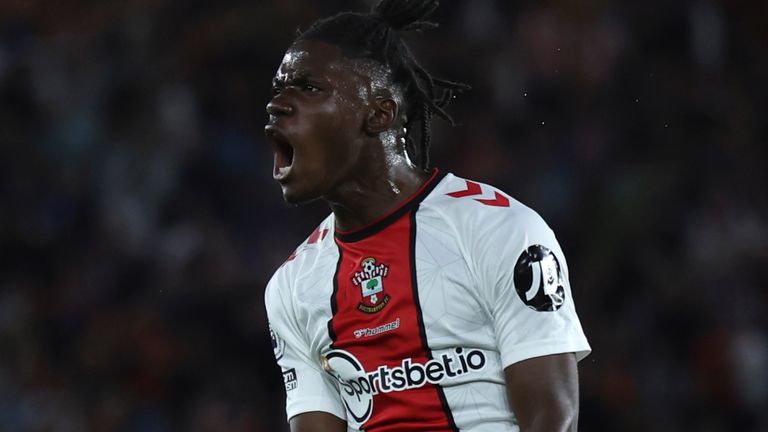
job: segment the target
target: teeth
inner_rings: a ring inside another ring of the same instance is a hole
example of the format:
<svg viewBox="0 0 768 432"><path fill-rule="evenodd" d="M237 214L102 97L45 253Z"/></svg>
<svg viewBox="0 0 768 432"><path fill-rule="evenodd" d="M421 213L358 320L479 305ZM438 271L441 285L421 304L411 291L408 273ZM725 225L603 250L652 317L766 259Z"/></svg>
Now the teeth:
<svg viewBox="0 0 768 432"><path fill-rule="evenodd" d="M273 178L277 180L282 180L288 176L294 159L294 150L288 141L287 138L276 130L267 129L267 135L273 147L274 153L274 159Z"/></svg>
<svg viewBox="0 0 768 432"><path fill-rule="evenodd" d="M289 166L285 166L283 167L276 167L276 169L273 175L273 179L280 180L286 178L286 177L289 173L291 167Z"/></svg>

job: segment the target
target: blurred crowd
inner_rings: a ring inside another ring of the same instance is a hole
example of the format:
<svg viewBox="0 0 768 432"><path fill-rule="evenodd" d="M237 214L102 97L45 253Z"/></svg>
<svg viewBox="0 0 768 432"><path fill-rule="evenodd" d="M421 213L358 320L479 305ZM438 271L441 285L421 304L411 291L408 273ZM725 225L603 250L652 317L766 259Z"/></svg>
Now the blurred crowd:
<svg viewBox="0 0 768 432"><path fill-rule="evenodd" d="M271 177L272 154L262 137L271 78L296 30L339 10L368 10L373 1L280 0L271 2L150 0L88 1L8 0L0 10L0 432L138 431L244 432L285 430L282 381L272 356L263 303L263 289L272 273L329 211L319 203L300 208L287 207ZM433 163L458 175L493 184L540 212L557 233L568 260L577 308L594 352L581 363L581 431L768 431L768 119L767 3L747 0L626 1L532 1L476 0L444 3L434 17L442 26L433 32L407 36L416 55L433 74L473 85L449 109L461 126L434 124Z"/></svg>

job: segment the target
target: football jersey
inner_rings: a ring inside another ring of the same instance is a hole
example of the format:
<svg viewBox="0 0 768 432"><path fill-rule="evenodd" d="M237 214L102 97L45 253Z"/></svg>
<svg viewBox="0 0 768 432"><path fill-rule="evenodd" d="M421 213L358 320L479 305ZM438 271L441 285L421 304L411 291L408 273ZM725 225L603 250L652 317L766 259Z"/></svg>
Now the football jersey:
<svg viewBox="0 0 768 432"><path fill-rule="evenodd" d="M364 228L347 232L337 231L331 214L274 274L267 287L265 297L275 356L284 376L287 418L309 411L324 411L346 420L349 430L380 431L518 431L517 423L507 401L503 368L523 360L551 354L574 352L579 361L591 351L575 311L566 262L555 236L537 213L493 187L434 170L430 179L403 204Z"/></svg>

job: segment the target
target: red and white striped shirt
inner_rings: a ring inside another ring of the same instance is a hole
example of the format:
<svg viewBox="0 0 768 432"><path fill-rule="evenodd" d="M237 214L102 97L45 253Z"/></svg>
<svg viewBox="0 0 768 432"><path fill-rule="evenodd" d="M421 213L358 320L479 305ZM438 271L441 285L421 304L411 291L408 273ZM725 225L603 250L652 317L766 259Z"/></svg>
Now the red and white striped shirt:
<svg viewBox="0 0 768 432"><path fill-rule="evenodd" d="M346 420L350 430L381 431L517 431L517 423L507 404L503 368L528 358L575 351L579 360L591 351L575 311L566 262L554 234L536 213L493 187L435 171L429 181L404 204L363 229L347 232L336 232L331 214L277 271L267 286L266 302L276 358L282 370L286 389L288 418L309 411L325 411Z"/></svg>

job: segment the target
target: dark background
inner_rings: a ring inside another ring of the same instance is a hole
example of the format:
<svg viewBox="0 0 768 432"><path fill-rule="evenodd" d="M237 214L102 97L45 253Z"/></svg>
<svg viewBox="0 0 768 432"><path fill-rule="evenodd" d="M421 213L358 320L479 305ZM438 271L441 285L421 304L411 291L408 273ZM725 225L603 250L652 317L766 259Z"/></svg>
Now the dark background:
<svg viewBox="0 0 768 432"><path fill-rule="evenodd" d="M285 427L282 382L272 358L262 295L271 273L329 211L320 203L297 209L285 205L271 176L272 154L262 137L271 78L297 27L305 28L315 19L343 9L367 10L372 2L291 0L225 2L176 0L76 1L2 0L0 12L0 431L142 431L277 431ZM436 15L441 29L408 38L423 64L436 75L467 82L475 87L450 108L460 127L436 123L433 162L456 174L496 185L541 213L558 235L567 256L578 310L594 351L581 365L581 431L768 431L768 196L767 192L768 5L757 1L530 1L445 1Z"/></svg>

